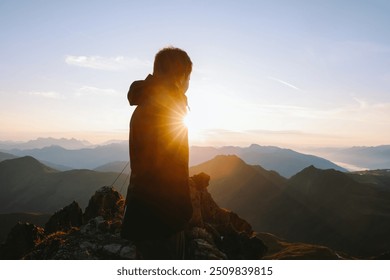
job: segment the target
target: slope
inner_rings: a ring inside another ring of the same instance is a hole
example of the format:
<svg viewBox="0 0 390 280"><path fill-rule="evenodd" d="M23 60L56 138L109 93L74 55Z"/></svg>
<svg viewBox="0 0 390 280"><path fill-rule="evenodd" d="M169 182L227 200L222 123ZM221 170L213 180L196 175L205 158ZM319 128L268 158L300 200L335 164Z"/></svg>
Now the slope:
<svg viewBox="0 0 390 280"><path fill-rule="evenodd" d="M273 232L293 241L302 241L323 244L359 256L376 255L386 250L390 250L390 242L387 237L390 233L390 189L379 188L372 184L364 184L357 182L344 173L333 170L320 170L311 166L291 178L286 189L275 201L271 210L272 216L268 217L267 221ZM274 223L280 219L284 219L284 223ZM295 209L291 209L292 202L296 204Z"/></svg>
<svg viewBox="0 0 390 280"><path fill-rule="evenodd" d="M30 223L43 227L44 225L49 219L51 215L47 214L35 213L12 213L8 214L0 214L0 243L4 242L6 238L7 235L12 227L19 222L26 223Z"/></svg>
<svg viewBox="0 0 390 280"><path fill-rule="evenodd" d="M64 172L60 172L44 165L32 157L24 157L0 162L0 213L23 212L37 212L50 213L58 209L59 205L66 205L76 199L82 207L85 207L91 194L99 187L112 184L118 175L117 173L105 173L88 170L73 170ZM126 181L127 175L121 175L117 180L118 189L126 189L121 187L128 184Z"/></svg>
<svg viewBox="0 0 390 280"><path fill-rule="evenodd" d="M226 207L233 210L249 221L255 230L263 232L270 232L290 241L325 245L337 250L344 251L353 255L363 257L378 255L390 249L390 242L387 237L390 233L390 185L386 189L383 185L362 183L356 181L348 174L334 170L321 170L311 166L303 170L288 180L281 177L276 173L267 171L258 166L250 166L235 156L218 156L212 160L190 169L192 175L202 171L211 175L209 190L216 202L222 207Z"/></svg>
<svg viewBox="0 0 390 280"><path fill-rule="evenodd" d="M190 168L190 174L196 174L201 172L205 172L211 176L209 191L220 206L224 208L232 209L251 223L255 222L262 213L267 210L268 204L275 196L279 194L285 185L286 179L282 177L274 171L268 171L259 166L251 166L247 164L237 156L233 155L228 156L220 155L211 160L199 165Z"/></svg>
<svg viewBox="0 0 390 280"><path fill-rule="evenodd" d="M7 153L0 152L0 162L4 160L17 158L17 156Z"/></svg>

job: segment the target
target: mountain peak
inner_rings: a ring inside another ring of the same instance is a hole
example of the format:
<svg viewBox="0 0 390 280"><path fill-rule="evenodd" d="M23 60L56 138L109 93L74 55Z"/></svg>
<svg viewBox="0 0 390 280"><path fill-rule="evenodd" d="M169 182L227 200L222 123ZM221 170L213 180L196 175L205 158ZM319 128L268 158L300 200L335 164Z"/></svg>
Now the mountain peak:
<svg viewBox="0 0 390 280"><path fill-rule="evenodd" d="M233 173L241 168L238 167L243 167L248 166L242 159L235 155L217 155L212 159L196 166L191 167L193 174L201 172L205 170L209 170L210 174L212 174L214 178L220 178Z"/></svg>
<svg viewBox="0 0 390 280"><path fill-rule="evenodd" d="M218 155L212 160L219 161L224 161L239 162L245 164L245 162L238 156L233 154L230 154L226 155Z"/></svg>
<svg viewBox="0 0 390 280"><path fill-rule="evenodd" d="M14 173L16 169L19 172L38 173L46 173L57 172L57 170L51 168L43 164L33 157L29 156L26 156L18 158L1 161L0 163L0 172L10 170Z"/></svg>
<svg viewBox="0 0 390 280"><path fill-rule="evenodd" d="M315 165L310 165L299 172L295 175L291 177L291 179L303 177L301 178L309 178L315 176L320 176L325 175L328 177L334 176L338 176L347 177L343 172L335 170L336 169L320 169L314 166Z"/></svg>

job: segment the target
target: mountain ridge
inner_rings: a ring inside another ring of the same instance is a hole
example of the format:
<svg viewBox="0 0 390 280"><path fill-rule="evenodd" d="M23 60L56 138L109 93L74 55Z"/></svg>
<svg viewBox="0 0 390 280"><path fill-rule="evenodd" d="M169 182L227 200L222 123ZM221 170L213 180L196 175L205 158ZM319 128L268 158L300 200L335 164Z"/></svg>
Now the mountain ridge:
<svg viewBox="0 0 390 280"><path fill-rule="evenodd" d="M196 165L213 158L214 156L219 155L235 154L241 158L247 163L253 165L259 165L268 170L275 170L283 176L286 177L290 177L298 172L307 166L314 165L319 168L326 169L333 168L342 171L347 171L347 170L335 164L328 160L312 155L303 154L292 150L273 146L261 146L257 144L253 144L248 147L242 147L228 146L219 148L207 147L202 147L192 146L190 149L190 166Z"/></svg>
<svg viewBox="0 0 390 280"><path fill-rule="evenodd" d="M87 204L89 194L96 190L96 186L112 184L117 177L117 183L123 186L128 185L128 180L127 175L109 172L98 172L84 169L64 171L59 171L48 167L32 157L28 156L0 162L0 184L2 187L0 190L0 213L21 212L41 212L50 213L56 210L58 206L71 201L77 199L83 207ZM41 203L44 197L45 203Z"/></svg>
<svg viewBox="0 0 390 280"><path fill-rule="evenodd" d="M8 141L0 141L0 149L8 149L6 150L18 149L22 150L29 149L38 149L51 146L60 146L66 149L79 149L93 146L91 143L85 140L80 140L73 138L62 138L44 137L40 137L36 139L24 142Z"/></svg>
<svg viewBox="0 0 390 280"><path fill-rule="evenodd" d="M173 248L165 247L139 247L131 241L120 238L120 234L124 209L124 199L113 187L103 187L96 191L84 212L75 201L55 213L43 227L25 223L19 223L14 226L9 233L5 243L0 245L0 259L58 259L62 260L97 259L163 259L172 257L170 252ZM253 232L251 225L232 211L221 209L215 202L207 190L208 182L210 178L207 174L201 173L189 178L192 205L194 210L193 215L184 233L186 241L185 250L181 255L186 259L198 260L251 259L352 259L347 255L323 246L289 243L271 234Z"/></svg>
<svg viewBox="0 0 390 280"><path fill-rule="evenodd" d="M249 164L261 165L264 169L275 170L285 177L289 177L295 174L303 168L313 164L320 168L334 168L343 171L347 170L325 159L310 155L302 154L289 149L285 149L272 146L262 146L254 144L248 147L240 147L228 146L219 148L190 146L190 166L196 165L210 159L219 154L235 154ZM51 146L38 149L28 149L24 150L18 149L8 150L4 151L19 157L29 155L53 167L61 170L78 169L89 169L93 170L102 166L111 164L110 169L104 169L108 171L120 172L119 168L114 166L114 162L122 161L126 163L129 159L128 142L122 142L99 146L91 147L75 150L66 149L60 146Z"/></svg>
<svg viewBox="0 0 390 280"><path fill-rule="evenodd" d="M316 148L308 149L309 152L312 152L336 162L344 163L350 165L355 166L353 171L371 169L371 170L380 169L390 169L390 145L380 145L378 146L356 146L344 148Z"/></svg>
<svg viewBox="0 0 390 280"><path fill-rule="evenodd" d="M232 157L213 159L190 170L192 174L202 170L211 176L209 190L216 202L223 207L227 207L249 221L255 230L269 232L292 242L301 242L324 245L353 255L366 257L380 254L390 249L390 244L385 236L390 234L390 184L386 189L383 185L362 183L356 181L348 174L333 169L323 170L310 166L302 170L287 180L278 174L262 169L263 176L256 175L256 166L249 166L242 160L236 170L232 170L225 176L213 178L213 175L218 175L217 168L224 169ZM249 174L241 172L243 169L252 170ZM272 184L268 178L274 178Z"/></svg>
<svg viewBox="0 0 390 280"><path fill-rule="evenodd" d="M220 207L230 209L249 222L256 231L274 234L290 242L302 242L325 246L364 258L390 251L390 242L386 241L390 231L390 187L386 188L386 180L381 184L357 182L350 174L331 169L322 170L309 166L288 179L273 171L269 171L260 166L248 164L236 155L220 155L211 160L190 168L190 175L206 172L212 176L207 190ZM48 167L31 157L24 157L0 162L0 205L0 213L19 212L41 212L52 213L60 206L77 200L83 208L87 205L88 197L100 185L110 185L119 173L102 173L89 170L74 170L63 172ZM119 185L127 186L126 175L121 176Z"/></svg>

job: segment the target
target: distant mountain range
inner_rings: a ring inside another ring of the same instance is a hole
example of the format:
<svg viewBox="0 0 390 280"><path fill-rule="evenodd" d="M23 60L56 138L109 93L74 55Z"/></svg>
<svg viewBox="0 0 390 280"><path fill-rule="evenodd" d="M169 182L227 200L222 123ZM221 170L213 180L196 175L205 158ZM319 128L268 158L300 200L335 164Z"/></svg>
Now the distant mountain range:
<svg viewBox="0 0 390 280"><path fill-rule="evenodd" d="M74 150L75 149L80 149L94 146L90 142L83 140L78 140L74 138L69 139L65 138L61 138L59 139L50 137L46 138L41 137L36 139L25 142L4 141L0 141L0 149L5 150L10 150L17 149L21 150L32 149L39 149L52 146L60 146L66 149Z"/></svg>
<svg viewBox="0 0 390 280"><path fill-rule="evenodd" d="M0 152L0 162L4 160L17 158L17 156L7 153Z"/></svg>
<svg viewBox="0 0 390 280"><path fill-rule="evenodd" d="M236 156L217 156L216 158L191 168L191 175L203 171L211 176L209 190L215 200L220 206L236 212L251 223L255 230L273 233L290 241L320 244L358 256L371 256L390 250L390 196L390 172L385 172L350 174L331 169L327 170L320 170L311 165L289 179L284 178L274 172L268 171L258 166L249 165Z"/></svg>
<svg viewBox="0 0 390 280"><path fill-rule="evenodd" d="M190 152L190 166L196 165L211 159L218 155L237 155L247 163L260 165L268 170L275 170L285 177L290 177L306 167L312 165L321 169L326 169L330 168L342 171L348 170L352 171L372 169L390 169L390 145L371 147L333 148L317 148L305 149L304 153L278 147L254 145L247 147L226 146L221 148L192 146ZM119 165L115 170L115 162L121 161L128 162L128 141L112 140L100 145L93 145L89 142L75 139L39 138L25 142L0 141L0 152L9 154L17 156L32 156L49 166L62 171L78 168L94 169L107 164L113 167L112 172L120 172ZM0 153L0 162L2 157Z"/></svg>
<svg viewBox="0 0 390 280"><path fill-rule="evenodd" d="M272 146L262 146L254 144L248 147L237 147L231 146L218 148L208 147L199 147L193 146L190 150L190 166L196 165L211 159L218 155L236 155L249 164L259 165L268 170L275 170L283 176L288 178L305 168L311 165L321 169L335 169L341 171L347 171L346 169L339 166L326 159L311 155L299 153L290 149L285 149Z"/></svg>
<svg viewBox="0 0 390 280"><path fill-rule="evenodd" d="M115 172L120 172L129 158L128 145L128 141L123 141L100 146L78 149L66 149L62 147L53 145L47 147L31 149L20 149L2 150L3 152L17 156L32 156L47 165L55 169L63 171L74 169L84 169L99 170ZM331 168L342 171L347 170L325 159L310 155L299 153L292 150L266 146L252 145L249 147L223 147L219 148L209 147L197 147L195 146L190 148L190 166L198 164L211 159L217 155L224 155L233 154L239 156L248 164L258 164L269 170L275 170L283 176L289 177L295 174L304 168L311 165L324 169ZM129 173L130 169L124 170Z"/></svg>
<svg viewBox="0 0 390 280"><path fill-rule="evenodd" d="M218 155L226 155L233 154L238 156L244 160L247 164L259 164L269 170L276 170L285 177L289 177L306 167L312 165L321 169L333 168L342 171L346 169L353 171L371 169L390 169L390 145L385 145L373 147L329 148L306 148L304 153L272 146L262 146L254 144L248 147L240 147L230 146L215 148L217 147L201 147L195 146L191 147L190 160L190 166L196 165L213 158ZM50 138L40 138L26 142L4 141L0 141L0 152L21 156L31 155L48 165L61 170L68 170L76 168L84 168L93 169L111 162L122 161L128 161L128 141L118 140L109 141L100 145L95 145L83 140L61 138L60 139ZM82 150L80 155L85 155L92 156L91 161L86 160L82 160L83 165L75 163L79 161L76 150ZM66 156L58 162L59 157ZM92 163L97 158L97 164ZM57 149L59 146L64 150ZM111 156L109 150L113 152ZM281 166L281 162L286 162ZM105 156L105 160L101 159ZM73 150L73 152L67 150Z"/></svg>
<svg viewBox="0 0 390 280"><path fill-rule="evenodd" d="M9 150L8 153L18 156L31 156L52 167L63 171L73 169L90 169L92 170L98 167L114 161L128 161L129 156L127 144L119 143L114 143L108 145L93 147L95 148L86 148L74 150L70 150L59 146L52 146L36 149L28 149L24 150L16 149Z"/></svg>
<svg viewBox="0 0 390 280"><path fill-rule="evenodd" d="M390 169L390 145L383 145L379 146L369 147L362 146L364 147L338 148L318 148L307 150L310 152L329 159L341 165L353 170L380 169Z"/></svg>

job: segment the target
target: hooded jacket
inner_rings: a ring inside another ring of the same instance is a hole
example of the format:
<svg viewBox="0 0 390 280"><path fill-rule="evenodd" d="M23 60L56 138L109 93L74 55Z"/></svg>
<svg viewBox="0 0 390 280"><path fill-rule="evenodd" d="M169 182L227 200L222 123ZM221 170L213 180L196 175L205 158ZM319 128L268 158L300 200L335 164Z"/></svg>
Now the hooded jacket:
<svg viewBox="0 0 390 280"><path fill-rule="evenodd" d="M184 228L186 222L190 219L192 212L188 181L189 176L188 167L189 156L188 139L188 132L183 122L183 118L186 114L187 101L186 96L173 85L149 75L145 80L132 82L128 94L129 105L137 106L131 118L130 125L129 145L131 168L130 183L126 200L127 205L122 232L122 236L135 240L152 238L151 233L155 239L156 229L161 237L168 236Z"/></svg>

